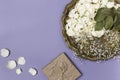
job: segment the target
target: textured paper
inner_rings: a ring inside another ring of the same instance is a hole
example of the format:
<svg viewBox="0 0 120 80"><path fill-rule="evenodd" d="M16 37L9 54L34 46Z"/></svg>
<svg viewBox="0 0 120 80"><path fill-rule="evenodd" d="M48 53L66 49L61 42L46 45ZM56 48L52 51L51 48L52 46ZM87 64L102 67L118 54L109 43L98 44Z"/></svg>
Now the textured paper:
<svg viewBox="0 0 120 80"><path fill-rule="evenodd" d="M45 67L44 66L43 71L48 78L50 80L75 80L81 76L81 74L77 69L68 58L65 54L66 53L63 53L59 56Z"/></svg>

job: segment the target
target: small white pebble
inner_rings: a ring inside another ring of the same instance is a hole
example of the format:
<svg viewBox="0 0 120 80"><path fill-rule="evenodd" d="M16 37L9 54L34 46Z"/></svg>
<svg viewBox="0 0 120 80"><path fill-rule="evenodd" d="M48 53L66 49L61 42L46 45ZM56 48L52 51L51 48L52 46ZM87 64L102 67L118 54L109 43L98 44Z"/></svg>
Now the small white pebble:
<svg viewBox="0 0 120 80"><path fill-rule="evenodd" d="M22 73L22 69L21 68L17 68L19 69L16 69L16 74L19 75Z"/></svg>
<svg viewBox="0 0 120 80"><path fill-rule="evenodd" d="M15 68L16 68L17 64L15 60L9 60L7 63L7 68L11 70Z"/></svg>
<svg viewBox="0 0 120 80"><path fill-rule="evenodd" d="M37 69L33 68L30 68L28 72L33 76L37 75L38 72Z"/></svg>
<svg viewBox="0 0 120 80"><path fill-rule="evenodd" d="M19 57L17 61L17 62L19 65L23 65L27 62L26 61L24 57Z"/></svg>
<svg viewBox="0 0 120 80"><path fill-rule="evenodd" d="M0 50L0 55L5 58L9 56L10 55L10 51L7 49L5 48Z"/></svg>

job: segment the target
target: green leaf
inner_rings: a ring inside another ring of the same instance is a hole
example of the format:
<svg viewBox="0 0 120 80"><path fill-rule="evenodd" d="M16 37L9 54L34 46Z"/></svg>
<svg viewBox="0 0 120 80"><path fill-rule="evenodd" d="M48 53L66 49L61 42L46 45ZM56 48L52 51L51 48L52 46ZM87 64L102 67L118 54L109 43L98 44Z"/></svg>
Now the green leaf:
<svg viewBox="0 0 120 80"><path fill-rule="evenodd" d="M112 15L111 10L113 9L105 8L106 7L98 9L96 16L94 18L95 21L99 22L105 19L106 16L111 15Z"/></svg>
<svg viewBox="0 0 120 80"><path fill-rule="evenodd" d="M117 12L116 14L117 18L116 22L114 23L113 30L118 31L120 31L120 13Z"/></svg>
<svg viewBox="0 0 120 80"><path fill-rule="evenodd" d="M110 16L115 17L115 15L117 11L114 7L112 9L111 7L111 12Z"/></svg>
<svg viewBox="0 0 120 80"><path fill-rule="evenodd" d="M97 22L95 26L95 31L99 31L103 29L104 25L103 21L101 22Z"/></svg>
<svg viewBox="0 0 120 80"><path fill-rule="evenodd" d="M117 20L116 21L114 24L114 28L115 27L120 24L120 14L118 13L116 13Z"/></svg>
<svg viewBox="0 0 120 80"><path fill-rule="evenodd" d="M94 17L94 18L96 22L99 22L105 19L106 15L99 13Z"/></svg>
<svg viewBox="0 0 120 80"><path fill-rule="evenodd" d="M103 8L103 10L101 10L101 13L105 15L109 15L113 14L113 10L114 12L115 8Z"/></svg>
<svg viewBox="0 0 120 80"><path fill-rule="evenodd" d="M113 21L115 24L118 18L116 13L113 20Z"/></svg>
<svg viewBox="0 0 120 80"><path fill-rule="evenodd" d="M120 24L116 26L112 29L116 31L120 31Z"/></svg>
<svg viewBox="0 0 120 80"><path fill-rule="evenodd" d="M111 16L107 16L105 20L105 28L106 30L110 29L113 25L113 18Z"/></svg>
<svg viewBox="0 0 120 80"><path fill-rule="evenodd" d="M118 6L117 11L120 11L120 7L119 8Z"/></svg>
<svg viewBox="0 0 120 80"><path fill-rule="evenodd" d="M110 8L105 7L103 8L99 8L96 15L95 14L94 20L96 21L95 30L98 31L103 29L103 26L106 30L110 29L108 30L115 30L120 31L120 7L116 10L114 7Z"/></svg>

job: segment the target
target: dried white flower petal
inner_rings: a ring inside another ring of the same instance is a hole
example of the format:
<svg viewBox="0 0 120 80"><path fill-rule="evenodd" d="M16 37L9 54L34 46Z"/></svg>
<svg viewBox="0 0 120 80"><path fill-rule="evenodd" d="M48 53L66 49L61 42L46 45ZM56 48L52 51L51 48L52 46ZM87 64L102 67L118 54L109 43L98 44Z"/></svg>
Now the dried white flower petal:
<svg viewBox="0 0 120 80"><path fill-rule="evenodd" d="M23 65L27 62L26 61L24 57L19 57L17 61L17 62L19 65Z"/></svg>
<svg viewBox="0 0 120 80"><path fill-rule="evenodd" d="M10 54L10 51L7 49L5 48L0 50L0 55L5 58L6 56L7 58Z"/></svg>
<svg viewBox="0 0 120 80"><path fill-rule="evenodd" d="M21 68L17 68L19 69L16 69L16 74L19 75L22 73L22 69Z"/></svg>
<svg viewBox="0 0 120 80"><path fill-rule="evenodd" d="M108 1L109 0L101 0L101 4L103 5L107 5Z"/></svg>
<svg viewBox="0 0 120 80"><path fill-rule="evenodd" d="M33 68L30 68L28 72L33 76L37 75L38 72L37 69Z"/></svg>
<svg viewBox="0 0 120 80"><path fill-rule="evenodd" d="M107 4L107 8L111 8L114 7L114 2L108 2Z"/></svg>
<svg viewBox="0 0 120 80"><path fill-rule="evenodd" d="M7 68L11 70L15 68L16 68L17 64L15 60L9 60L7 63Z"/></svg>
<svg viewBox="0 0 120 80"><path fill-rule="evenodd" d="M92 34L94 37L100 37L104 35L105 31L105 29L98 31L94 31L93 29Z"/></svg>
<svg viewBox="0 0 120 80"><path fill-rule="evenodd" d="M93 2L94 3L98 3L99 0L92 0Z"/></svg>
<svg viewBox="0 0 120 80"><path fill-rule="evenodd" d="M95 25L95 21L94 18L98 9L104 7L111 8L113 7L118 8L119 5L120 7L120 4L115 4L114 2L110 2L107 0L78 0L78 1L73 8L74 9L71 9L68 15L69 18L66 20L66 24L67 23L65 27L66 27L66 32L68 36L75 37L79 37L80 39L81 35L81 34L85 33L86 34L91 34L92 37L92 33L93 34L95 33L91 31L93 30L91 29L93 29ZM81 26L84 26L82 30L79 30ZM95 35L97 38L97 36L100 37L102 33L98 36L99 35ZM99 32L94 32L96 33L98 34ZM90 35L85 35L88 36Z"/></svg>

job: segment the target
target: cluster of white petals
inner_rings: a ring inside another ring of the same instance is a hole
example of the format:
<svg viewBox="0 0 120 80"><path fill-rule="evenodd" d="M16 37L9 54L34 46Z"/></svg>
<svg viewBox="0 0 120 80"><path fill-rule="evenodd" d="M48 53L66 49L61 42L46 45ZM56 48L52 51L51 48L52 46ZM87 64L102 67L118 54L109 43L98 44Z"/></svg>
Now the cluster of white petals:
<svg viewBox="0 0 120 80"><path fill-rule="evenodd" d="M115 2L110 2L107 0L79 0L75 5L73 9L70 11L68 15L69 19L66 20L66 24L67 23L65 26L67 33L68 36L73 36L71 37L79 38L83 35L91 36L92 38L92 36L97 37L102 37L100 36L104 35L105 31L104 29L100 31L96 31L95 32L94 27L96 23L94 19L95 16L98 9L104 7L111 8L113 7L117 9L119 6L120 8L120 5L119 4L115 4Z"/></svg>

